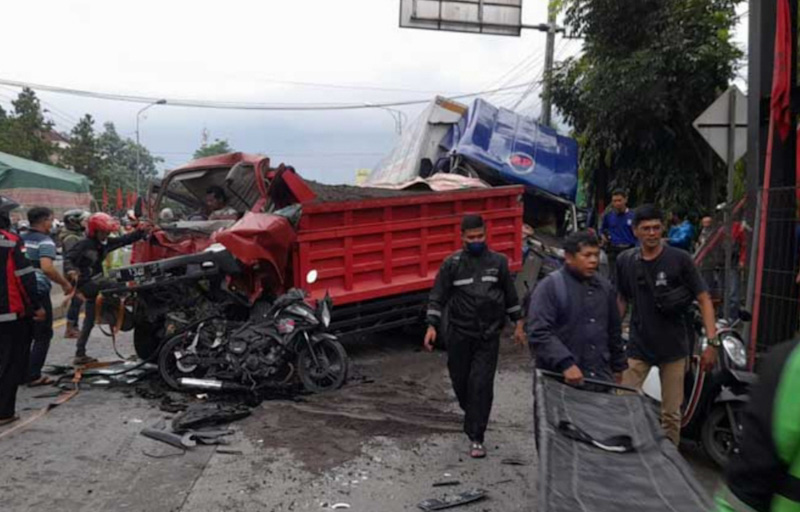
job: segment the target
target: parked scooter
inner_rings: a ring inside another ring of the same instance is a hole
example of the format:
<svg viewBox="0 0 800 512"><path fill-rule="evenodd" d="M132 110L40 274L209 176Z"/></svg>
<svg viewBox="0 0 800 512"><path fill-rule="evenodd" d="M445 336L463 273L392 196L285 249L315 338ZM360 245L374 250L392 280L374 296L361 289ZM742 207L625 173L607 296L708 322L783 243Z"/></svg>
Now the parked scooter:
<svg viewBox="0 0 800 512"><path fill-rule="evenodd" d="M750 388L756 381L755 373L747 371L748 361L746 347L736 328L741 322L749 322L751 318L750 312L740 311L739 318L732 322L724 319L717 320L717 330L722 343L717 364L710 372L703 371L700 364L701 355L707 346L708 340L703 331L702 316L695 305L692 321L696 338L685 376L683 414L681 429L681 438L702 444L704 450L717 465L724 466L731 455L738 451L741 434L741 415L748 400ZM660 400L660 381L655 371L650 374L644 386L644 392Z"/></svg>

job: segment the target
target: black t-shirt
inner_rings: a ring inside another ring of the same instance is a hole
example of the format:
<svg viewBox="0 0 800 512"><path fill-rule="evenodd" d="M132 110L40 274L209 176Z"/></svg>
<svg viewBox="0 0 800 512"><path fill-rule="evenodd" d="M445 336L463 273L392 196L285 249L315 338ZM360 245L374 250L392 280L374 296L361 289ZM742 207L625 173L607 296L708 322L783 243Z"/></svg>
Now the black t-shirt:
<svg viewBox="0 0 800 512"><path fill-rule="evenodd" d="M665 246L662 252L655 260L647 261L640 259L640 248L635 248L624 252L617 259L617 283L619 292L633 308L631 319L631 331L628 353L629 357L643 360L651 364L669 363L688 356L690 351L691 325L683 315L674 315L668 316L658 311L652 289L644 279L648 279L659 292L668 292L682 285L686 286L694 296L708 290L691 257L686 251ZM637 271L640 264L643 268L643 272Z"/></svg>

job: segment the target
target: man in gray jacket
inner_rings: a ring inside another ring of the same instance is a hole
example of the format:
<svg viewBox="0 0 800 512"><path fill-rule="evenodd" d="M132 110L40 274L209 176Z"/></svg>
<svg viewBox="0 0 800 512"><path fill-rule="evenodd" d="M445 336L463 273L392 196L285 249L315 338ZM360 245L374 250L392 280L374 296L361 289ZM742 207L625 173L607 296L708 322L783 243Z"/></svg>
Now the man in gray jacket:
<svg viewBox="0 0 800 512"><path fill-rule="evenodd" d="M538 368L562 374L567 384L582 385L585 378L621 382L622 373L627 367L626 358L621 333L621 323L616 300L616 294L608 280L597 273L600 249L597 237L590 232L579 232L567 236L564 245L566 264L563 268L551 274L539 284L532 295L528 315L528 337Z"/></svg>

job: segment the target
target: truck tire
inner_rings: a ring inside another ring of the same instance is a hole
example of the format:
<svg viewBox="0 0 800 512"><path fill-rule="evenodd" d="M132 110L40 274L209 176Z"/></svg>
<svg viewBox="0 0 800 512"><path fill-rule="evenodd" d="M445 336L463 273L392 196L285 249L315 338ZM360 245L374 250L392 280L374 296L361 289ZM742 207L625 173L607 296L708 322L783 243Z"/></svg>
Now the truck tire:
<svg viewBox="0 0 800 512"><path fill-rule="evenodd" d="M157 352L162 340L158 335L160 330L155 328L154 325L142 319L137 319L134 328L133 339L135 351L138 357L143 360L150 360L156 357Z"/></svg>

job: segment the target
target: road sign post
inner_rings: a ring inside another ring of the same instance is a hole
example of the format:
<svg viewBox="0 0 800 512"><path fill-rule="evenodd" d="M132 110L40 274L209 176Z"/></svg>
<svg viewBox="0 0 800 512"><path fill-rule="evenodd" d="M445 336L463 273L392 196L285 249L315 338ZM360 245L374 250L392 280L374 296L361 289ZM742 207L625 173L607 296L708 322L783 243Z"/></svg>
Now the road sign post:
<svg viewBox="0 0 800 512"><path fill-rule="evenodd" d="M727 165L726 200L724 213L725 245L725 254L723 296L724 317L728 318L731 311L731 288L738 285L733 280L738 278L732 261L733 253L733 236L732 238L735 164L746 153L747 107L747 99L735 85L724 93L704 112L692 123L695 128Z"/></svg>

